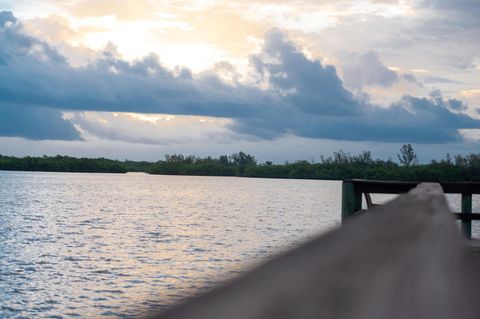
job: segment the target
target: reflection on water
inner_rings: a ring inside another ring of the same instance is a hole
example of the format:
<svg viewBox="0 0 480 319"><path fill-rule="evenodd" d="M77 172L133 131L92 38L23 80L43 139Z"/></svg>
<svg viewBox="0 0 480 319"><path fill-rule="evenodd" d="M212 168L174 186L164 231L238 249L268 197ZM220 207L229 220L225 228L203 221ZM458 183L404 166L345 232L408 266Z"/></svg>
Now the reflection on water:
<svg viewBox="0 0 480 319"><path fill-rule="evenodd" d="M85 174L0 172L0 317L56 318L97 317L111 318L126 317L152 310L161 309L172 303L233 276L285 248L300 242L338 224L340 220L340 182L209 177L151 176L143 174L109 175L105 174Z"/></svg>

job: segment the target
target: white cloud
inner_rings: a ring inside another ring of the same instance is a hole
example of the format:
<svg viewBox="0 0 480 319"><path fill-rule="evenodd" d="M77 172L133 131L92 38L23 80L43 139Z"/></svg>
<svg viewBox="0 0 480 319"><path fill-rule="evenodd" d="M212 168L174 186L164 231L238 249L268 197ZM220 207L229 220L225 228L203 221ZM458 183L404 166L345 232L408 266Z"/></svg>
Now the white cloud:
<svg viewBox="0 0 480 319"><path fill-rule="evenodd" d="M86 140L99 139L97 138L113 141L120 141L132 143L159 145L205 143L209 141L215 143L224 143L241 138L226 128L232 121L228 119L205 117L156 114L120 113L90 112L67 112L65 115L68 120L74 124Z"/></svg>

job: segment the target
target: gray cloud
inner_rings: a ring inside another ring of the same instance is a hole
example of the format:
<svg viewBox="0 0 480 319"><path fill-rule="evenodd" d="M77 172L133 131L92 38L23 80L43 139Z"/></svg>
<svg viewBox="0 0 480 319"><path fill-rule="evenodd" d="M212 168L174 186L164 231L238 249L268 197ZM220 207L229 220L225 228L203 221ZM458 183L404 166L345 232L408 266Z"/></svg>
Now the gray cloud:
<svg viewBox="0 0 480 319"><path fill-rule="evenodd" d="M231 118L234 122L228 127L234 132L272 139L288 134L304 137L357 141L413 142L422 143L443 143L462 140L459 129L480 128L480 121L458 112L464 109L454 100L445 101L437 96L423 99L407 96L386 108L362 102L345 88L334 67L308 58L279 30L273 30L267 33L262 51L250 57L251 65L257 73L259 83L262 87L226 83L212 71L194 75L187 69L169 70L162 66L157 56L153 54L132 62L121 60L112 45L104 51L102 57L84 67L73 68L56 50L40 40L25 34L20 23L6 25L0 29L0 88L0 110L49 110L42 121L48 123L48 118L58 122L60 110L154 113L197 115ZM379 73L366 81L388 84L396 77L383 68L375 53L368 55L365 63L376 66ZM16 135L31 138L44 138L41 133L35 134L16 130ZM72 138L74 132L69 133L58 129L57 138ZM27 121L20 117L13 120L20 127L27 125ZM10 136L14 130L5 128L2 134Z"/></svg>
<svg viewBox="0 0 480 319"><path fill-rule="evenodd" d="M273 132L290 133L298 136L314 138L325 138L338 140L353 141L403 142L430 143L443 143L461 141L463 138L458 131L459 128L480 128L480 122L464 114L457 114L450 111L451 107L456 105L456 100L447 102L424 98L418 98L406 96L386 109L372 106L362 114L356 117L334 117L310 116L303 114L292 114L289 118L273 116L267 119L258 119L254 122L248 121L237 123L234 129L238 131L259 133L259 126L264 131Z"/></svg>
<svg viewBox="0 0 480 319"><path fill-rule="evenodd" d="M365 104L355 100L349 92L343 88L341 82L332 67L322 67L319 61L309 60L290 43L280 31L272 31L267 36L262 54L255 57L255 64L262 72L265 65L269 68L266 76L274 88L289 92L285 98L297 107L297 111L284 114L280 112L271 113L268 117L257 118L253 120L237 121L232 129L246 133L250 132L267 137L275 136L274 132L281 134L290 133L301 137L324 138L357 141L405 142L412 141L419 143L443 143L463 140L458 131L461 128L480 128L480 122L464 114L451 112L465 110L466 106L460 101L453 99L445 100L437 93L428 98L418 98L407 96L386 108ZM328 108L329 104L316 108L317 112L310 112L310 108L318 105L317 101L324 99L328 101L337 99L341 105L332 113ZM335 83L334 88L323 85L326 83ZM305 86L311 90L296 90ZM297 99L307 103L295 103ZM275 61L275 63L267 62L261 61ZM309 107L302 108L305 104Z"/></svg>
<svg viewBox="0 0 480 319"><path fill-rule="evenodd" d="M15 24L17 21L16 17L14 16L12 12L8 11L3 11L1 12L0 13L0 27L4 28L8 22L9 23Z"/></svg>
<svg viewBox="0 0 480 319"><path fill-rule="evenodd" d="M3 105L0 109L0 136L18 137L23 137L34 140L81 140L80 134L74 127L71 122L64 119L60 110L48 108L23 106L21 107L15 106L9 107Z"/></svg>
<svg viewBox="0 0 480 319"><path fill-rule="evenodd" d="M255 104L264 104L261 99L269 102L274 99L254 88L228 85L219 78L210 74L197 75L193 80L191 72L186 69L171 71L161 65L157 56L152 54L134 62L128 62L120 59L112 47L107 48L99 59L84 67L76 68L70 66L58 52L47 44L25 34L20 24L0 30L0 42L5 44L0 49L0 58L4 61L0 75L0 105L16 105L45 106L68 110L126 111L130 112L225 116L253 116L256 112L256 105L250 104L252 97L257 97Z"/></svg>
<svg viewBox="0 0 480 319"><path fill-rule="evenodd" d="M444 65L463 72L466 70L472 71L476 66L475 59L478 58L480 31L480 3L476 0L423 0L416 3L418 10L425 10L428 12L421 21L417 21L415 30L411 29L412 38L419 46L426 48L430 53L429 58L434 60L436 55ZM425 59L427 63L429 59Z"/></svg>
<svg viewBox="0 0 480 319"><path fill-rule="evenodd" d="M400 78L396 71L391 70L384 65L381 60L380 55L378 52L370 50L362 54L355 53L355 52L342 54L343 78L347 87L358 89L362 88L364 86L373 85L377 85L385 87L388 87L397 82Z"/></svg>
<svg viewBox="0 0 480 319"><path fill-rule="evenodd" d="M468 110L468 106L462 101L455 99L444 99L440 90L435 90L430 93L431 100L435 103L435 104L440 105L447 109L459 112Z"/></svg>
<svg viewBox="0 0 480 319"><path fill-rule="evenodd" d="M447 1L437 0L403 1L397 9L405 8L406 11L393 16L383 16L379 14L352 14L338 17L338 23L322 32L310 36L309 40L316 50L327 53L330 57L336 53L338 49L347 49L351 51L363 52L372 48L381 52L391 65L399 66L410 69L424 69L436 73L447 74L453 78L460 78L464 81L474 83L478 77L478 61L480 49L480 19L478 19L480 7L478 0ZM344 6L350 8L352 1ZM466 70L472 73L468 76Z"/></svg>
<svg viewBox="0 0 480 319"><path fill-rule="evenodd" d="M466 28L480 28L480 23L478 17L480 14L480 8L479 4L477 0L424 0L419 3L425 7L441 11L446 14L446 19L455 19L455 24L458 26L462 26Z"/></svg>
<svg viewBox="0 0 480 319"><path fill-rule="evenodd" d="M32 93L27 90L23 91L23 86L36 81L42 81L42 78L36 79L32 79L32 74L24 78L17 88L13 87L10 78L12 65L21 68L22 59L17 59L17 55L23 55L30 54L40 59L50 59L62 64L66 61L58 53L40 41L21 33L21 25L17 24L17 20L11 12L5 11L0 13L0 72L3 83L0 86L0 103L3 105L0 108L0 136L20 136L35 140L48 139L77 140L81 139L79 133L70 122L64 119L61 111L57 109L53 109L45 107L35 107L31 105L19 105L16 103L7 103L10 101L20 99L19 95L31 95Z"/></svg>
<svg viewBox="0 0 480 319"><path fill-rule="evenodd" d="M428 84L431 83L440 83L457 84L464 84L463 82L449 79L448 78L429 76L427 76L423 78L423 82Z"/></svg>
<svg viewBox="0 0 480 319"><path fill-rule="evenodd" d="M364 53L350 52L341 52L339 55L341 61L343 73L343 78L345 86L349 88L359 90L366 86L370 86L374 85L384 87L389 87L401 80L404 80L421 86L414 75L409 73L399 73L388 68L382 61L380 53L376 51L370 50Z"/></svg>
<svg viewBox="0 0 480 319"><path fill-rule="evenodd" d="M266 34L264 47L261 53L250 57L251 63L264 80L268 81L272 91L283 98L294 110L309 114L351 116L358 113L361 106L354 98L351 92L345 89L333 66L324 66L317 60L310 60L289 41L280 30L272 30Z"/></svg>

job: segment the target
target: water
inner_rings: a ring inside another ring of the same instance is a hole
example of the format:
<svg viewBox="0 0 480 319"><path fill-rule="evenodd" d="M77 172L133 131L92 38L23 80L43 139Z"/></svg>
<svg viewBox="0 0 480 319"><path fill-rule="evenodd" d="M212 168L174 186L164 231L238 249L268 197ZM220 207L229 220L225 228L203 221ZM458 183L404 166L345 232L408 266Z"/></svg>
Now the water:
<svg viewBox="0 0 480 319"><path fill-rule="evenodd" d="M229 279L285 249L338 225L340 221L341 182L297 180L255 179L220 177L152 176L144 174L80 174L56 173L0 172L0 318L108 318L129 317L155 310L161 310L175 302Z"/></svg>
<svg viewBox="0 0 480 319"><path fill-rule="evenodd" d="M276 254L338 225L340 221L341 183L332 181L286 180L215 177L152 176L144 174L86 174L7 172L0 172L0 318L127 318L163 309L184 298L201 292L244 271ZM448 195L452 210L459 211L460 195ZM374 202L381 203L392 197L388 195L372 195ZM474 222L473 235L479 238L480 226ZM479 210L480 198L474 196L474 212Z"/></svg>

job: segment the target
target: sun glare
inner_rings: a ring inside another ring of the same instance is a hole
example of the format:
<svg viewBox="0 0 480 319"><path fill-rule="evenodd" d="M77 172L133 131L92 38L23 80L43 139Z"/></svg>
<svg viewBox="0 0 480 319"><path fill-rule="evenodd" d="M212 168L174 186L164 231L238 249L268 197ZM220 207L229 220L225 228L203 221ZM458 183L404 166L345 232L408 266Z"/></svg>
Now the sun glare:
<svg viewBox="0 0 480 319"><path fill-rule="evenodd" d="M217 62L230 57L222 50L210 44L197 42L193 38L191 42L177 43L172 43L163 40L162 36L173 29L188 32L193 30L188 23L175 21L168 19L161 19L154 21L119 21L113 16L105 16L103 17L87 18L78 20L73 24L76 29L81 30L87 30L82 33L80 43L94 50L100 50L105 48L109 43L113 43L117 48L122 57L128 60L133 60L143 57L149 53L154 53L160 56L161 62L167 66L172 68L178 65L187 67L196 72L202 71L211 67Z"/></svg>

